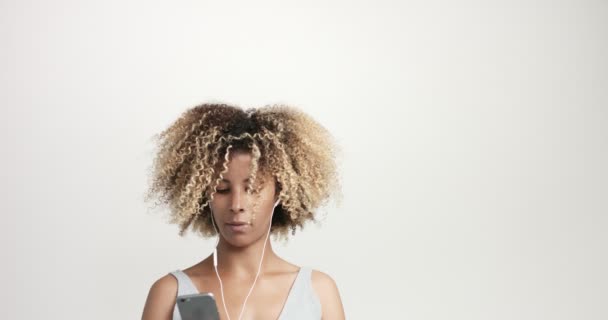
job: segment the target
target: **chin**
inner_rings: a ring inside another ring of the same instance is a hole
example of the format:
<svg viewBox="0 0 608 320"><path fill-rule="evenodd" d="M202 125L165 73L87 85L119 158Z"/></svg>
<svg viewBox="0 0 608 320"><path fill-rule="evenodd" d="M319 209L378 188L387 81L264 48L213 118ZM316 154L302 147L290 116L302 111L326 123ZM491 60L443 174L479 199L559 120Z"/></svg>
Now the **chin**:
<svg viewBox="0 0 608 320"><path fill-rule="evenodd" d="M224 238L227 243L234 247L240 247L238 248L246 247L251 244L250 240L241 235L235 237L233 236Z"/></svg>
<svg viewBox="0 0 608 320"><path fill-rule="evenodd" d="M249 230L249 232L241 233L234 233L227 230L222 236L225 241L232 246L241 248L242 247L246 247L252 244L257 241L263 241L265 234L260 237L262 238L257 238L253 230Z"/></svg>
<svg viewBox="0 0 608 320"><path fill-rule="evenodd" d="M226 233L222 235L224 240L229 244L232 246L237 247L245 247L251 244L253 241L251 238L251 234L247 233L243 234L236 234L228 232L226 232Z"/></svg>

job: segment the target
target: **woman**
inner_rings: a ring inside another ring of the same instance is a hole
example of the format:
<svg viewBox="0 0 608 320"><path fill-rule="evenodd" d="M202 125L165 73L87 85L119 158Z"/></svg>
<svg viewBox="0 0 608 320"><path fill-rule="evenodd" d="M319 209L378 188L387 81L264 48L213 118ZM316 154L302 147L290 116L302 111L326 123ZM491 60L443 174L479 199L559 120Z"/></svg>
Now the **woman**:
<svg viewBox="0 0 608 320"><path fill-rule="evenodd" d="M288 106L276 105L245 111L237 107L223 104L203 104L187 111L166 130L159 135L159 151L154 161L153 172L148 199L156 198L170 207L170 222L180 225L180 236L189 228L203 237L218 236L215 252L191 267L171 272L157 280L150 288L142 316L143 320L160 320L181 319L176 304L176 296L206 292L213 292L221 319L277 319L281 320L310 319L345 319L338 287L329 275L305 266L297 266L277 256L272 248L269 235L286 240L290 229L293 237L297 227L303 228L305 221L315 221L315 210L333 196L339 194L340 187L335 159L337 148L332 137L323 127L301 111Z"/></svg>

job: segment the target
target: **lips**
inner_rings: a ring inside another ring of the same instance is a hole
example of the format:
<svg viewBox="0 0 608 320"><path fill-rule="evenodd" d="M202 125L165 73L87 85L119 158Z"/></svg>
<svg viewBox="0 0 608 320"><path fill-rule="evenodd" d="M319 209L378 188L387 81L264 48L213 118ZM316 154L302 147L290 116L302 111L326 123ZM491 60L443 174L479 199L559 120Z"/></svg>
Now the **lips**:
<svg viewBox="0 0 608 320"><path fill-rule="evenodd" d="M225 224L237 226L243 225L247 225L248 223L249 222L239 221L232 221Z"/></svg>
<svg viewBox="0 0 608 320"><path fill-rule="evenodd" d="M240 221L235 221L227 223L226 224L227 227L231 232L236 233L244 233L250 228L249 223L244 222Z"/></svg>

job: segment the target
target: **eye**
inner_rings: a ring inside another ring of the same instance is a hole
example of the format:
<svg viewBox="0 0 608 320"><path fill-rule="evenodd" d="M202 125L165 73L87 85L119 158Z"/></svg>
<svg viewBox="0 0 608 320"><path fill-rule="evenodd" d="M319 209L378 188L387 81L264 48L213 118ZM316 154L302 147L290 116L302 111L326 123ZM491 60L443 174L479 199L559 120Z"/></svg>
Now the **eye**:
<svg viewBox="0 0 608 320"><path fill-rule="evenodd" d="M224 194L228 193L230 191L229 187L228 189L216 189L217 193ZM248 188L246 188L246 191L250 189Z"/></svg>

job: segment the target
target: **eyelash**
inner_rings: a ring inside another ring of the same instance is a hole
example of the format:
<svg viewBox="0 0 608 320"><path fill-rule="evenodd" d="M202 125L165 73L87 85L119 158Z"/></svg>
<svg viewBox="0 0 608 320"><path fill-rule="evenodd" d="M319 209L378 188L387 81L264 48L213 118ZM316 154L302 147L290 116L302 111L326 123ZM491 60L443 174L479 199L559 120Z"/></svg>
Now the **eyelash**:
<svg viewBox="0 0 608 320"><path fill-rule="evenodd" d="M227 193L230 189L223 189L221 190L217 189L217 191L216 189L217 193L223 194Z"/></svg>

